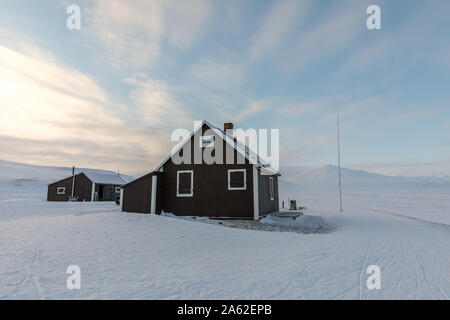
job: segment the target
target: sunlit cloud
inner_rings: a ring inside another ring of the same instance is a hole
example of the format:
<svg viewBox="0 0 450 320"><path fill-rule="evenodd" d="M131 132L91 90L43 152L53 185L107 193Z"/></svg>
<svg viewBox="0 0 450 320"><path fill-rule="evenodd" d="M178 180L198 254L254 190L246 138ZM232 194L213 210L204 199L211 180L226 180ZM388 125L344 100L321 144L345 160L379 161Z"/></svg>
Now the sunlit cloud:
<svg viewBox="0 0 450 320"><path fill-rule="evenodd" d="M448 156L448 74L450 64L447 25L448 1L412 3L407 9L401 3L386 1L381 2L382 30L368 31L366 25L368 0L326 2L306 0L256 1L156 1L81 0L82 30L68 31L65 27L66 7L71 1L59 0L59 5L42 4L37 18L20 3L1 6L0 16L8 14L18 19L2 19L0 30L0 141L3 159L55 165L80 165L141 173L148 170L171 150L170 131L175 128L192 128L191 119L206 119L219 126L231 120L237 127L280 128L282 162L316 165L332 163L335 159L336 114L341 115L343 158L362 163L373 161L437 161ZM406 145L411 136L415 136L414 145ZM443 166L435 166L436 171L443 171ZM400 155L397 146L403 146Z"/></svg>
<svg viewBox="0 0 450 320"><path fill-rule="evenodd" d="M118 67L142 67L156 61L160 56L162 45L167 44L183 49L189 48L204 31L204 25L209 19L211 10L209 2L204 0L182 1L159 0L153 1L96 0L85 2L83 7L86 8L88 22L86 27L107 51L107 57L112 64Z"/></svg>
<svg viewBox="0 0 450 320"><path fill-rule="evenodd" d="M25 55L0 44L0 94L2 98L0 113L0 134L2 142L2 158L8 160L32 158L34 163L46 164L50 162L54 164L67 165L72 164L113 169L120 167L133 173L148 170L170 150L169 130L189 121L190 115L171 95L167 86L159 81L147 79L146 83L136 83L130 93L127 106L118 106L92 78L46 57L52 57L48 54ZM126 121L126 112L133 115L127 119L142 119L142 121ZM140 159L141 163L136 166L136 159ZM38 52L34 49L28 52Z"/></svg>

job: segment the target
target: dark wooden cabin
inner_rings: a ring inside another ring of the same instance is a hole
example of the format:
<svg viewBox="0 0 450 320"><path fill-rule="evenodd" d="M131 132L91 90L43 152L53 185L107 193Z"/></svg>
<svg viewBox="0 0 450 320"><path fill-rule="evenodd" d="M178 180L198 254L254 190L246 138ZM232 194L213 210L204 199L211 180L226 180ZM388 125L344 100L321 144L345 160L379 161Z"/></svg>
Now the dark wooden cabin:
<svg viewBox="0 0 450 320"><path fill-rule="evenodd" d="M233 129L231 124L226 124L223 130L213 126L204 120L201 125L171 154L166 157L153 171L122 186L121 203L121 209L125 212L152 213L160 214L162 211L181 216L204 216L218 218L253 219L257 220L268 214L279 211L278 181L279 173L264 162L246 146L236 140L230 133L229 129ZM202 152L211 152L214 156L222 146L223 163L207 164L203 162L199 164L194 164L194 154L195 148L200 148ZM190 147L191 164L177 164L173 160L174 155L183 156L183 152L187 152ZM233 164L227 164L227 155L232 155Z"/></svg>
<svg viewBox="0 0 450 320"><path fill-rule="evenodd" d="M120 188L126 181L119 175L86 172L82 172L52 183L48 185L48 190L47 201L113 201L120 196Z"/></svg>

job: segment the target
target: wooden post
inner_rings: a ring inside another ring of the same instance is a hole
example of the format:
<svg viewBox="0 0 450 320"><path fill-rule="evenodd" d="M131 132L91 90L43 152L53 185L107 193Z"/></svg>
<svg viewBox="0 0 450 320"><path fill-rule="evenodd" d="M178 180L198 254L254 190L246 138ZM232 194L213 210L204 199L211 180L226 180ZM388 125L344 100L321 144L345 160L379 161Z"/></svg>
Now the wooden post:
<svg viewBox="0 0 450 320"><path fill-rule="evenodd" d="M290 206L289 210L293 210L291 211L297 210L296 200L291 200L290 202Z"/></svg>
<svg viewBox="0 0 450 320"><path fill-rule="evenodd" d="M341 170L340 151L340 134L339 119L339 115L337 115L337 129L338 155L338 169L339 175L338 173L339 179L339 188L340 206L340 212L344 211L343 210L342 205L342 194L341 175Z"/></svg>

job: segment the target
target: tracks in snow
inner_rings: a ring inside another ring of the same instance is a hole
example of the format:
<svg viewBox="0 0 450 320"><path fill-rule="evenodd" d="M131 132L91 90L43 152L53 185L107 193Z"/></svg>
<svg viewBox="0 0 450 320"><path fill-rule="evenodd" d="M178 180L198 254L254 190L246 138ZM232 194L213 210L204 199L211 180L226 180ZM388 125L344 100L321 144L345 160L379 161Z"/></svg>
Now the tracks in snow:
<svg viewBox="0 0 450 320"><path fill-rule="evenodd" d="M14 291L12 297L24 290L23 290L27 283L31 283L33 289L36 294L37 298L41 300L45 299L42 287L40 283L40 278L36 270L39 266L40 262L39 257L39 253L40 249L38 244L35 244L33 250L30 263L26 265L25 270L25 275L22 280L17 283Z"/></svg>

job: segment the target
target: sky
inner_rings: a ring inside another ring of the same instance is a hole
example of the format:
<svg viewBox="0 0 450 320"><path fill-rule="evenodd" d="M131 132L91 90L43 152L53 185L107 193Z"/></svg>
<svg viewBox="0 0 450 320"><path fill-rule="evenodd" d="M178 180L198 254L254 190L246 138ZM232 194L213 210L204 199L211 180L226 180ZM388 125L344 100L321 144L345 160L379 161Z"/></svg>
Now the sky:
<svg viewBox="0 0 450 320"><path fill-rule="evenodd" d="M170 140L171 131L178 128L193 129L193 120L206 120L220 127L227 121L239 128L280 129L280 166L319 166L337 163L336 115L340 114L342 166L390 175L450 175L450 42L449 1L310 0L147 1L90 0L86 1L45 0L0 0L0 159L41 165L90 167L139 174L152 170L169 152L176 143ZM374 4L381 8L381 29L369 30L366 25L368 6ZM69 5L78 5L81 10L81 28L72 30L66 27Z"/></svg>

